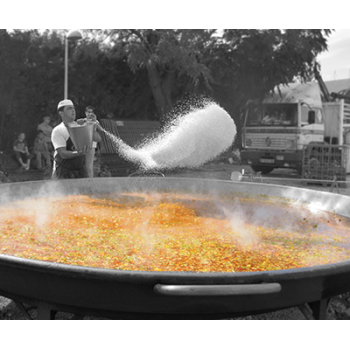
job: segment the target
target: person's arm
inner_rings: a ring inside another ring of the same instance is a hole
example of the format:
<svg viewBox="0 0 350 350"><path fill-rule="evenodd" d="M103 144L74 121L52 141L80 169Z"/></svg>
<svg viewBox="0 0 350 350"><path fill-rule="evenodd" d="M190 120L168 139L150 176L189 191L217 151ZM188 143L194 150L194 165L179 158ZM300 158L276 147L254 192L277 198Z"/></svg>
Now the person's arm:
<svg viewBox="0 0 350 350"><path fill-rule="evenodd" d="M56 149L56 150L62 159L69 159L84 155L88 152L87 151L92 147L85 146L83 150L75 151L70 151L65 148L67 147L61 147Z"/></svg>
<svg viewBox="0 0 350 350"><path fill-rule="evenodd" d="M35 153L38 149L38 140L39 139L35 138L33 148L33 152Z"/></svg>
<svg viewBox="0 0 350 350"><path fill-rule="evenodd" d="M91 122L95 123L94 124L93 137L93 141L95 142L99 142L101 141L101 137L99 133L97 131L98 128L100 128L99 121L98 123L97 116L93 113L92 113L84 120Z"/></svg>
<svg viewBox="0 0 350 350"><path fill-rule="evenodd" d="M43 144L45 152L49 152L48 147L46 142L44 140Z"/></svg>
<svg viewBox="0 0 350 350"><path fill-rule="evenodd" d="M18 145L19 141L17 140L16 139L13 146L13 150L17 152L24 153L26 152L22 150L23 149L18 148Z"/></svg>
<svg viewBox="0 0 350 350"><path fill-rule="evenodd" d="M101 140L101 137L99 133L97 131L96 125L94 128L93 135L93 141L98 142L102 141Z"/></svg>
<svg viewBox="0 0 350 350"><path fill-rule="evenodd" d="M25 153L28 155L30 155L28 148L28 145L26 141L25 142Z"/></svg>
<svg viewBox="0 0 350 350"><path fill-rule="evenodd" d="M13 146L13 150L16 152L20 151L17 149L17 140L15 140Z"/></svg>

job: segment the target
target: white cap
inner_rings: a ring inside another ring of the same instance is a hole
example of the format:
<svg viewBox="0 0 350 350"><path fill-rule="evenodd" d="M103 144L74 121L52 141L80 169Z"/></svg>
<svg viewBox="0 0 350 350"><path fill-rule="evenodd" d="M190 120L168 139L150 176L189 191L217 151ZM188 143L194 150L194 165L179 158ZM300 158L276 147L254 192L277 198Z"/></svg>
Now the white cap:
<svg viewBox="0 0 350 350"><path fill-rule="evenodd" d="M67 106L74 106L73 102L71 100L67 99L60 101L57 107L57 111L58 110L62 107Z"/></svg>

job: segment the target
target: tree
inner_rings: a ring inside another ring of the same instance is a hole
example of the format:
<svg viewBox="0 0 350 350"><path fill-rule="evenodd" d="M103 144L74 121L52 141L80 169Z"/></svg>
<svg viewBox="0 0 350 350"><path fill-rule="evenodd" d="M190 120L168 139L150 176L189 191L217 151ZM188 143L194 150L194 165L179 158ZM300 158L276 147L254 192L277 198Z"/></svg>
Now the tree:
<svg viewBox="0 0 350 350"><path fill-rule="evenodd" d="M331 30L281 30L275 29L267 30L224 30L221 34L214 30L138 30L111 30L100 32L105 43L106 35L113 46L107 46L111 54L121 57L125 56L133 72L143 68L147 68L149 84L153 95L159 118L163 117L172 109L174 102L186 93L204 93L217 97L224 96L225 104L230 103L229 100L235 99L235 105L240 105L249 98L261 97L278 84L286 84L298 76L304 79L310 78L311 68L318 54L327 48L326 39Z"/></svg>
<svg viewBox="0 0 350 350"><path fill-rule="evenodd" d="M93 105L102 115L112 111L119 119L163 119L172 109L176 102L186 96L204 95L210 96L227 110L235 121L240 134L242 108L248 99L260 98L276 85L289 82L296 77L303 79L312 78L312 67L318 54L326 49L329 30L225 30L219 33L215 30L84 30L84 38L69 48L69 96L76 104L79 116L87 104ZM2 29L0 33L0 138L1 148L12 145L14 134L22 129L34 134L38 123L45 114L56 114L57 102L63 98L64 56L64 31L56 30L41 32L34 30L16 30L10 33Z"/></svg>
<svg viewBox="0 0 350 350"><path fill-rule="evenodd" d="M75 57L73 57L74 67L72 67L71 91L75 98L75 102L82 106L91 105L95 107L100 115L105 115L111 112L117 119L151 119L155 114L155 109L150 89L147 78L147 73L145 69L140 69L137 74L132 73L124 57L117 57L109 54L103 50L99 50L96 42L92 41L88 41L80 45L76 52Z"/></svg>
<svg viewBox="0 0 350 350"><path fill-rule="evenodd" d="M25 89L25 80L22 75L24 67L23 57L29 45L31 33L24 33L16 31L10 35L6 30L1 30L0 35L0 119L0 134L1 148L7 148L14 138L14 132L15 130L19 131L20 121L19 105L17 103L17 97L22 94Z"/></svg>
<svg viewBox="0 0 350 350"><path fill-rule="evenodd" d="M282 84L288 84L298 77L302 80L309 80L313 78L313 69L317 55L327 49L326 37L330 34L330 30L225 30L222 40L213 45L206 62L213 75L219 78L215 81L221 85L229 87L235 86L245 93L249 92L250 98L262 97L277 85Z"/></svg>
<svg viewBox="0 0 350 350"><path fill-rule="evenodd" d="M50 115L54 113L57 102L63 95L63 80L64 58L62 37L55 32L50 31L40 32L36 30L13 30L15 31L2 33L1 37L0 66L0 117L2 122L0 126L0 140L2 149L11 149L16 133L25 132L30 146L34 139L37 127L44 115Z"/></svg>
<svg viewBox="0 0 350 350"><path fill-rule="evenodd" d="M189 86L196 87L201 81L209 87L212 80L210 71L201 61L201 57L206 45L210 41L216 30L152 30L154 29L140 30L132 29L130 30L109 30L104 32L112 41L114 45L111 52L115 55L126 56L128 64L133 72L143 68L147 69L149 83L153 96L157 110L159 119L165 116L173 107L175 88L177 83L181 82L187 91Z"/></svg>
<svg viewBox="0 0 350 350"><path fill-rule="evenodd" d="M64 76L64 38L65 32L61 30L48 30L41 32L34 30L17 30L10 32L3 30L0 35L0 150L11 150L13 141L18 132L25 131L30 146L33 142L37 126L45 115L57 116L56 108L58 101L63 98ZM69 47L69 96L75 103L78 116L84 116L84 110L87 105L93 105L101 118L111 111L118 119L141 118L152 119L156 113L151 91L148 84L146 69L140 69L137 74L132 73L124 57L113 57L105 50L101 50L97 44L86 35L84 39L76 43L71 43Z"/></svg>
<svg viewBox="0 0 350 350"><path fill-rule="evenodd" d="M242 111L248 99L261 99L278 84L287 84L298 78L305 81L313 79L313 70L318 54L327 49L327 38L331 30L267 30L224 30L223 36L211 45L205 53L204 64L209 68L212 75L215 79L212 85L212 97L223 105L234 119L240 132L242 124ZM240 144L239 136L236 143Z"/></svg>

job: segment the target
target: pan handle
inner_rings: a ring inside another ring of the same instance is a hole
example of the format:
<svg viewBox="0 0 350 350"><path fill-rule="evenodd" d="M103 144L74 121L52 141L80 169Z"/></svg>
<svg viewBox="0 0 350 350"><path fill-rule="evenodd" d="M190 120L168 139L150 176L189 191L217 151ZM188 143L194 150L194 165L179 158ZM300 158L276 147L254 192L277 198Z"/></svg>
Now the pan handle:
<svg viewBox="0 0 350 350"><path fill-rule="evenodd" d="M232 296L247 295L266 294L270 294L279 293L283 287L278 283L262 283L264 284L221 285L170 285L156 284L154 287L154 291L159 294L171 296Z"/></svg>

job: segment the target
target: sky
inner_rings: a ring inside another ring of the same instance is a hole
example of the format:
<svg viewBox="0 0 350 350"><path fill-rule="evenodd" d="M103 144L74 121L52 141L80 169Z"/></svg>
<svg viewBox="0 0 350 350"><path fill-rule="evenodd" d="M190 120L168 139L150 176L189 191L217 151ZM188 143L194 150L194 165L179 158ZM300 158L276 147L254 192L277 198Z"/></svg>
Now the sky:
<svg viewBox="0 0 350 350"><path fill-rule="evenodd" d="M321 65L321 74L324 81L346 79L350 79L350 29L336 29L328 38L327 42L328 44L328 50L319 55L317 59Z"/></svg>
<svg viewBox="0 0 350 350"><path fill-rule="evenodd" d="M117 28L184 28L188 29L209 28L287 28L291 29L308 28L345 28L350 25L347 0L338 0L334 6L320 6L321 2L314 0L294 0L290 2L285 2L281 0L252 0L244 2L221 0L210 1L196 0L177 0L173 4L163 0L134 0L130 2L122 0L77 1L61 0L53 6L48 6L47 0L18 0L14 2L5 2L2 6L2 12L7 15L2 17L0 23L1 28L53 28L57 29L66 28ZM328 51L319 55L318 60L321 64L321 73L324 81L350 78L350 29L336 29L328 38Z"/></svg>

